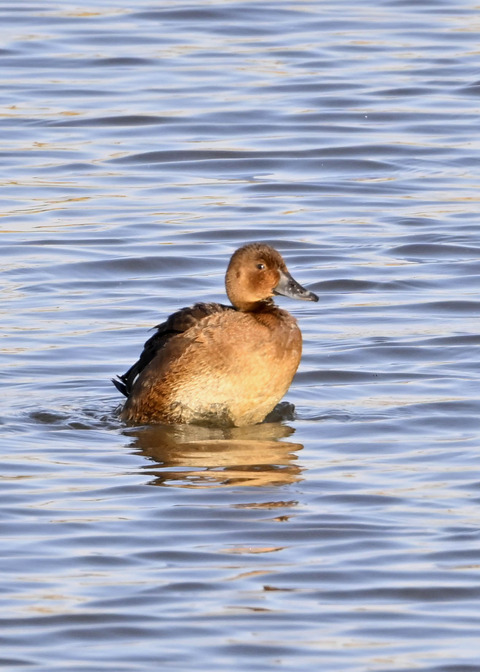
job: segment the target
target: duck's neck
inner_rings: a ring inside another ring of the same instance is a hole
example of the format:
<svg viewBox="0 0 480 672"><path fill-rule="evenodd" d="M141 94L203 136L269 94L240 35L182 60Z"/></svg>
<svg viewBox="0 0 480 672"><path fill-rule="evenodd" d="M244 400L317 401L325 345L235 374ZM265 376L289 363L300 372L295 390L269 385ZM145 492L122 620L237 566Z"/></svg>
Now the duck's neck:
<svg viewBox="0 0 480 672"><path fill-rule="evenodd" d="M243 301L235 301L234 307L241 312L254 313L268 312L275 307L274 302L272 298L268 298L260 301L251 302Z"/></svg>

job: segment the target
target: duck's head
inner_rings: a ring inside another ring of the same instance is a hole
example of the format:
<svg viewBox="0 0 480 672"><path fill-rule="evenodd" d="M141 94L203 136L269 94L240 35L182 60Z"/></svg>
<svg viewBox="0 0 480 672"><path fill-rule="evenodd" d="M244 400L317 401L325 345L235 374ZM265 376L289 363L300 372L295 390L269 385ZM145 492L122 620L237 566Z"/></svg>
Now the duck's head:
<svg viewBox="0 0 480 672"><path fill-rule="evenodd" d="M290 274L280 253L268 245L261 243L252 243L239 248L232 256L227 270L225 283L227 294L233 306L242 311L253 311L257 305L275 295L280 295L296 299L318 301L318 296L300 285Z"/></svg>

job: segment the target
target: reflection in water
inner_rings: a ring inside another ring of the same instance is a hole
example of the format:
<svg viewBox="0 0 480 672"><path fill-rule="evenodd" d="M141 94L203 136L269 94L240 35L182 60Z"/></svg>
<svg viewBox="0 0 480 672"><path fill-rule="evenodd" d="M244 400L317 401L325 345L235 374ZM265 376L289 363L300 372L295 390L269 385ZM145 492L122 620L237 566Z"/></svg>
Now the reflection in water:
<svg viewBox="0 0 480 672"><path fill-rule="evenodd" d="M295 453L304 447L300 444L279 440L293 434L294 428L278 423L266 423L248 427L221 429L187 425L165 426L160 425L126 430L133 439L132 446L156 464L149 464L144 468L156 477L150 484L157 485L175 485L181 487L203 487L240 485L245 486L286 485L300 480L301 467L296 464L297 457Z"/></svg>

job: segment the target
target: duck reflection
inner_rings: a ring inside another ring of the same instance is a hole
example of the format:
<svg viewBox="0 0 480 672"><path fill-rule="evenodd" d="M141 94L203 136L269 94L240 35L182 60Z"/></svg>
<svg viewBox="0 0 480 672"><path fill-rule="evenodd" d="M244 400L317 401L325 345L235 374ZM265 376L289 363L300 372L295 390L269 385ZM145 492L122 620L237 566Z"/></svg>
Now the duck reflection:
<svg viewBox="0 0 480 672"><path fill-rule="evenodd" d="M296 452L303 448L302 444L282 440L292 435L295 430L276 421L247 427L222 429L188 425L160 425L129 429L125 432L133 438L132 447L150 460L144 470L155 477L149 484L166 486L191 487L248 486L280 486L300 481L302 469L298 464Z"/></svg>

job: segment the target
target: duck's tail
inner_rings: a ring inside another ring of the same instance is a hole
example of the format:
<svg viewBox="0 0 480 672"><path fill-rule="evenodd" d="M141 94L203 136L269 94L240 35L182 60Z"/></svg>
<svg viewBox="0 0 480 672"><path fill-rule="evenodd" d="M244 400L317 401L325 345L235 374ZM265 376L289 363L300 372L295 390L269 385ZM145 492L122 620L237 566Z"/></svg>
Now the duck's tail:
<svg viewBox="0 0 480 672"><path fill-rule="evenodd" d="M129 394L125 380L124 381L125 376L120 375L116 377L111 379L111 381L115 386L124 396L128 398Z"/></svg>

